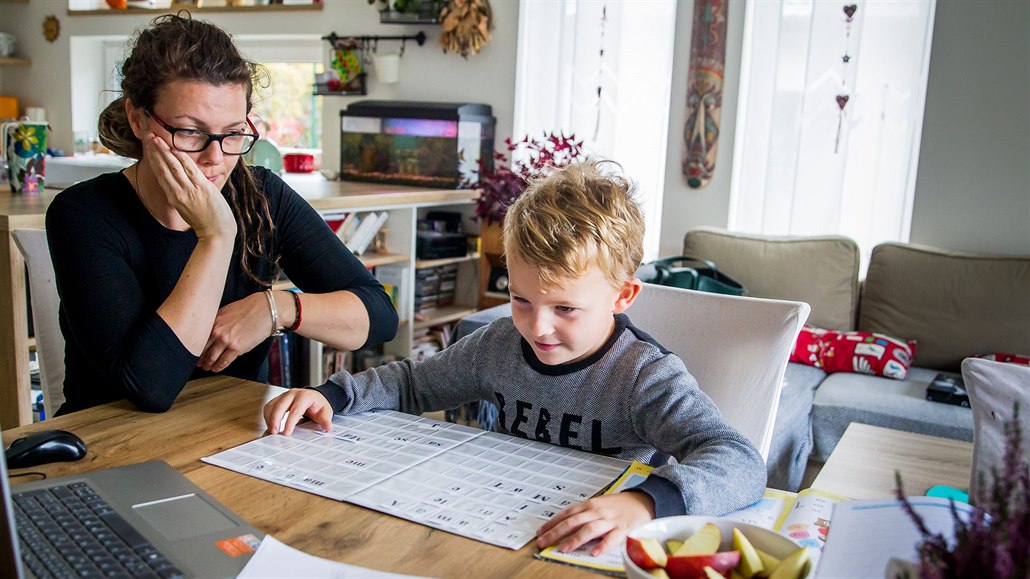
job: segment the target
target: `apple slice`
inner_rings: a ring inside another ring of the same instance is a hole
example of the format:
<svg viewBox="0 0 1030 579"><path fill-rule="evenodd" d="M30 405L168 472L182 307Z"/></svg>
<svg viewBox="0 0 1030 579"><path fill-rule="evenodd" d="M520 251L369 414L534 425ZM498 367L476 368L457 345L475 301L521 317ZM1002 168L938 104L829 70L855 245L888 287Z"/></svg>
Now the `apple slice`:
<svg viewBox="0 0 1030 579"><path fill-rule="evenodd" d="M785 558L780 563L769 577L771 579L796 579L802 576L809 562L808 548L802 547L793 552Z"/></svg>
<svg viewBox="0 0 1030 579"><path fill-rule="evenodd" d="M727 579L724 575L716 571L710 566L705 566L703 569L705 579Z"/></svg>
<svg viewBox="0 0 1030 579"><path fill-rule="evenodd" d="M678 540L670 539L666 543L668 553L673 554L682 546L683 542Z"/></svg>
<svg viewBox="0 0 1030 579"><path fill-rule="evenodd" d="M668 557L666 569L671 579L706 579L704 567L710 567L715 571L721 574L729 573L740 562L740 551L727 551L700 555L676 555Z"/></svg>
<svg viewBox="0 0 1030 579"><path fill-rule="evenodd" d="M677 556L704 555L709 555L717 552L722 541L722 536L721 529L716 525L712 523L706 523L703 527L685 541L673 554Z"/></svg>
<svg viewBox="0 0 1030 579"><path fill-rule="evenodd" d="M780 564L781 560L761 550L756 548L756 551L763 565L763 569L761 576L767 577L772 574Z"/></svg>
<svg viewBox="0 0 1030 579"><path fill-rule="evenodd" d="M649 575L657 579L671 579L667 572L664 568L659 567L659 568L652 569L648 571Z"/></svg>
<svg viewBox="0 0 1030 579"><path fill-rule="evenodd" d="M643 538L627 537L627 542L626 546L627 554L634 563L643 569L652 569L666 566L667 555L662 545L656 538L650 537Z"/></svg>
<svg viewBox="0 0 1030 579"><path fill-rule="evenodd" d="M737 528L733 528L733 549L740 551L741 555L741 560L737 570L743 577L749 579L763 572L764 567L757 551L746 537Z"/></svg>

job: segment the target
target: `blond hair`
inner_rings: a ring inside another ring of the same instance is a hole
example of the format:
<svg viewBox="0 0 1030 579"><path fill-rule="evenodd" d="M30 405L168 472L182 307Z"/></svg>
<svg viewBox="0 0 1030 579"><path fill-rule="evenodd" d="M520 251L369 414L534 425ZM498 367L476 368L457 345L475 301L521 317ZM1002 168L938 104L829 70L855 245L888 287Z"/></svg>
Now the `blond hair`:
<svg viewBox="0 0 1030 579"><path fill-rule="evenodd" d="M580 278L594 262L614 287L618 288L633 276L643 257L644 217L634 198L635 186L622 176L602 171L600 165L608 163L589 161L568 166L532 183L508 209L504 223L503 238L506 255L518 258L537 269L543 287L562 287L562 280Z"/></svg>

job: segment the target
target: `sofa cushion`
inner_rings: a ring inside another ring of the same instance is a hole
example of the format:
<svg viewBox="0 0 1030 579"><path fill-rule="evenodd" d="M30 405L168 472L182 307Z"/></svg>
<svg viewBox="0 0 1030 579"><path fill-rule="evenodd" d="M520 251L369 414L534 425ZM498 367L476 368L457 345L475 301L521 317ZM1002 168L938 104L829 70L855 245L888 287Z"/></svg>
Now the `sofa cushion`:
<svg viewBox="0 0 1030 579"><path fill-rule="evenodd" d="M828 373L839 372L854 372L900 379L905 377L916 350L916 342L906 341L882 334L856 331L842 332L817 328L806 325L800 333L789 359L790 361L814 366Z"/></svg>
<svg viewBox="0 0 1030 579"><path fill-rule="evenodd" d="M958 372L963 358L991 352L1030 352L1030 256L999 256L963 253L907 244L883 243L873 249L861 299L858 329L917 340L918 350L914 365Z"/></svg>
<svg viewBox="0 0 1030 579"><path fill-rule="evenodd" d="M975 357L987 360L1013 364L1030 366L1030 356L1006 353L992 353L988 354L982 354Z"/></svg>
<svg viewBox="0 0 1030 579"><path fill-rule="evenodd" d="M739 282L747 289L747 295L758 297L802 301L809 303L812 309L809 321L814 326L838 330L854 329L856 307L858 300L858 278L859 254L857 244L849 238L840 236L811 237L779 237L732 233L718 228L703 227L689 230L685 235L683 254L708 259L715 262L720 269Z"/></svg>
<svg viewBox="0 0 1030 579"><path fill-rule="evenodd" d="M973 421L970 409L955 405L926 401L926 387L940 371L913 366L904 380L898 380L851 373L830 374L818 387L813 403L812 422L814 447L812 459L825 462L850 423L857 422L901 430L967 441L973 440Z"/></svg>

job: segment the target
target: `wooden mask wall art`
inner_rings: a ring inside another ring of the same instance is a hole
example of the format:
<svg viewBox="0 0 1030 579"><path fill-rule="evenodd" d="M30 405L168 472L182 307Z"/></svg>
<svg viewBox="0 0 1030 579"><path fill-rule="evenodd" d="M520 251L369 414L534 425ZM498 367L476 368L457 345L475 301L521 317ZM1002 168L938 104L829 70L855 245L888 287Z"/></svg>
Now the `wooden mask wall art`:
<svg viewBox="0 0 1030 579"><path fill-rule="evenodd" d="M706 186L710 181L714 172L718 142L726 48L727 11L727 0L695 0L693 19L687 95L687 113L684 131L684 150L682 169L689 187L696 189Z"/></svg>

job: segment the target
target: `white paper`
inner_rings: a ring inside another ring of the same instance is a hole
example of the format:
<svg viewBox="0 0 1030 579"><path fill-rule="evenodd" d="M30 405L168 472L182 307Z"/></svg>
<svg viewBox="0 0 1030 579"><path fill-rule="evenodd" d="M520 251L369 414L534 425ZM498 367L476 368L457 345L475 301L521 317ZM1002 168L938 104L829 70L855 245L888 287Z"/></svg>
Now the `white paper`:
<svg viewBox="0 0 1030 579"><path fill-rule="evenodd" d="M332 499L349 502L435 528L510 549L520 549L533 539L539 526L566 507L590 498L624 471L631 462L388 410L380 410L356 415L334 415L332 432L324 432L314 423L301 424L291 436L266 436L206 458L204 462Z"/></svg>
<svg viewBox="0 0 1030 579"><path fill-rule="evenodd" d="M311 579L351 579L410 578L415 576L397 574L379 571L338 562L311 555L283 543L267 534L256 552L239 575L237 579L249 579L295 577L303 577Z"/></svg>
<svg viewBox="0 0 1030 579"><path fill-rule="evenodd" d="M909 560L918 560L916 548L922 538L914 523L898 501L891 499L872 499L837 503L833 509L832 526L816 574L817 578L883 577L889 561L893 557ZM954 526L949 500L935 497L909 497L909 501L931 531L943 533L950 541L954 538ZM966 504L955 503L960 515L967 517L973 508Z"/></svg>

